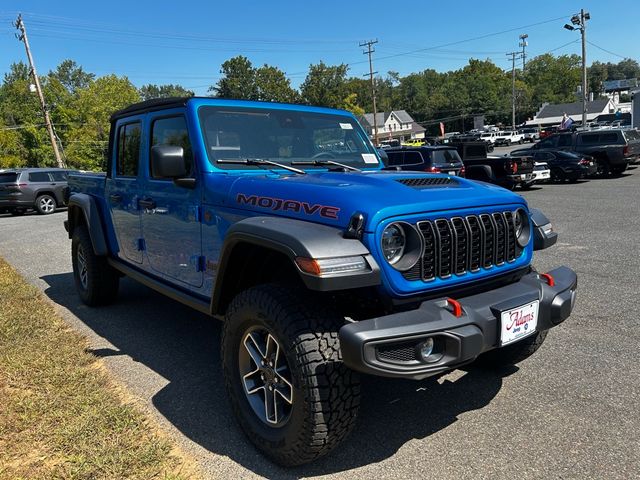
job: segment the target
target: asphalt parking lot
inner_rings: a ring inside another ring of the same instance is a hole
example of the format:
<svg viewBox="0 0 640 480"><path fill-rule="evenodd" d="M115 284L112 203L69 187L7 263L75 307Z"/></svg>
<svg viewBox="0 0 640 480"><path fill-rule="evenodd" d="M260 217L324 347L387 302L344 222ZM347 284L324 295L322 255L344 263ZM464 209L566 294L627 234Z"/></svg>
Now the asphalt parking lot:
<svg viewBox="0 0 640 480"><path fill-rule="evenodd" d="M640 320L640 254L640 167L620 177L561 185L545 185L523 193L530 205L541 209L551 218L560 236L557 246L536 254L535 265L542 272L565 263L579 274L578 302L572 317L551 332L539 353L516 368L493 373L476 368L454 372L436 380L416 382L364 378L362 409L356 429L335 452L314 464L290 470L281 469L264 459L246 440L233 420L224 392L218 347L221 327L214 321L133 282L123 280L118 304L94 310L81 305L74 291L70 260L70 243L63 228L64 211L48 216L0 217L0 254L51 299L71 325L87 336L93 352L104 359L106 366L140 403L199 464L210 478L295 478L306 477L349 478L636 478L640 477Z"/></svg>

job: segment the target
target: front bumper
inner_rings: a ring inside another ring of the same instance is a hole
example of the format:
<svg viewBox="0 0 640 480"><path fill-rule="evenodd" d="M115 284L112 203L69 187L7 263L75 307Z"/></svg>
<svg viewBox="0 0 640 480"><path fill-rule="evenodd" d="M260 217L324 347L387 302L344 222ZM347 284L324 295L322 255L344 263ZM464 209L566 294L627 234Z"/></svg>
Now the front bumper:
<svg viewBox="0 0 640 480"><path fill-rule="evenodd" d="M448 304L446 298L424 301L417 309L344 325L339 332L343 360L348 367L361 372L381 376L420 379L435 375L472 361L482 353L500 346L500 313L539 299L537 331L547 330L563 322L570 314L575 304L577 281L576 273L566 267L559 267L549 273L555 282L551 287L544 278L536 273L529 273L516 282L484 293L457 299L462 308L462 315L458 317L447 308ZM417 352L418 345L429 337L437 341L442 355L437 361L430 363L421 360Z"/></svg>
<svg viewBox="0 0 640 480"><path fill-rule="evenodd" d="M541 170L535 171L534 169L533 176L533 180L538 181L549 180L550 178L550 170Z"/></svg>

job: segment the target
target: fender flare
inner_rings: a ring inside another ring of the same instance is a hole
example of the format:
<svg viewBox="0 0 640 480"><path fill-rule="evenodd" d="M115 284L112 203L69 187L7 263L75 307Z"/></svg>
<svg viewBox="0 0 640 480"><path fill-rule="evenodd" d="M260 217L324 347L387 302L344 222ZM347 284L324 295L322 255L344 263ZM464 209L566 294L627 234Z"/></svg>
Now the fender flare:
<svg viewBox="0 0 640 480"><path fill-rule="evenodd" d="M240 244L249 244L277 251L290 259L305 286L313 291L334 291L379 285L381 281L380 268L365 245L356 239L344 239L342 230L324 225L286 218L258 216L245 219L234 224L228 230L222 247L211 299L211 311L215 315L220 309L224 285L225 273L229 265L229 260L235 247ZM296 257L301 257L317 259L337 257L343 256L363 256L371 268L367 271L332 275L320 277L303 272L295 262Z"/></svg>
<svg viewBox="0 0 640 480"><path fill-rule="evenodd" d="M68 204L68 228L69 238L72 238L74 230L76 226L76 211L81 211L86 225L88 229L95 254L100 256L104 256L108 254L108 248L99 210L98 210L95 199L90 195L78 193L73 193L69 199Z"/></svg>

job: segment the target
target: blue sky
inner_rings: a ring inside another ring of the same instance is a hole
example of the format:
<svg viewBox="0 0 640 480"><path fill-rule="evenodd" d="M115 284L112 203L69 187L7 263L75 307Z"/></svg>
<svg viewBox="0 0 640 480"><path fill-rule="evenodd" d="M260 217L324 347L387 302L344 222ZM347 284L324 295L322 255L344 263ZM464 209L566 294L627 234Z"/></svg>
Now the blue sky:
<svg viewBox="0 0 640 480"><path fill-rule="evenodd" d="M555 54L580 53L579 34L562 28L572 14L584 7L591 15L587 31L588 49L588 65L594 60L618 62L623 57L640 59L640 42L636 41L640 8L638 0L598 1L558 1L500 2L456 1L396 2L372 0L368 2L333 1L238 1L232 2L184 0L177 2L139 0L94 2L90 1L23 1L0 4L0 71L5 72L13 61L26 60L23 45L15 39L12 23L19 10L23 13L38 70L42 75L68 57L98 75L113 73L128 76L137 87L147 83L178 83L201 94L220 77L220 64L238 54L246 55L256 65L267 63L285 70L295 87L304 80L309 64L322 60L330 64L349 63L351 75L358 76L368 73L368 65L358 42L378 38L374 57L375 69L383 74L392 69L403 75L429 68L445 71L464 67L469 57L491 59L503 69L511 68L505 52L518 50L518 34L529 34L527 54L533 56L549 51Z"/></svg>

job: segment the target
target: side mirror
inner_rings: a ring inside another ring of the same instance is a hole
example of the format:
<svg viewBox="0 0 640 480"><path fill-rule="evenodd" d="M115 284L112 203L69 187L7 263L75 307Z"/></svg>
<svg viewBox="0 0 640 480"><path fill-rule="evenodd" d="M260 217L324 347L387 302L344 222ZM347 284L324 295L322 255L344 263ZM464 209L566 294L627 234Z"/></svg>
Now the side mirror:
<svg viewBox="0 0 640 480"><path fill-rule="evenodd" d="M151 172L154 178L166 178L175 179L185 177L189 175L185 158L183 148L179 146L169 145L157 145L152 147L151 152Z"/></svg>

